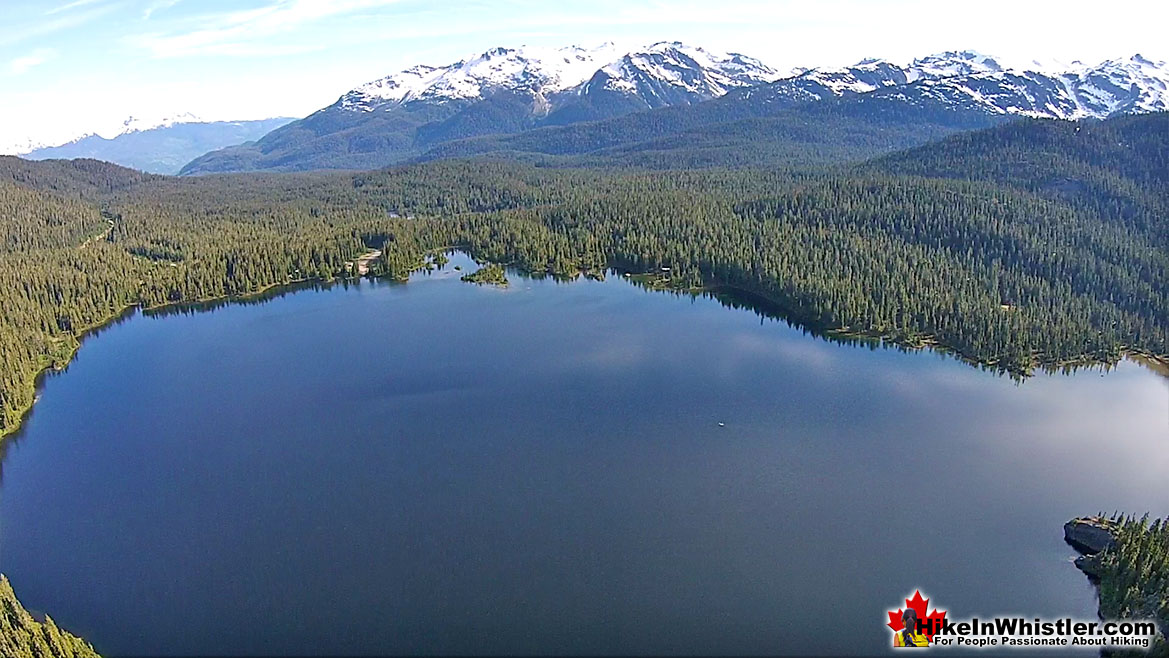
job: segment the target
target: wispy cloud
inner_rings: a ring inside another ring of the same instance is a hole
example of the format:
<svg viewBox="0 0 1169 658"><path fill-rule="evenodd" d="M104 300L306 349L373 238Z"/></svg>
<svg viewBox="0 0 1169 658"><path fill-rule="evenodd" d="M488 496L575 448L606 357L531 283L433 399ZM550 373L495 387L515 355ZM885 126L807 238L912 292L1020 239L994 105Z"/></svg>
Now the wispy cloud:
<svg viewBox="0 0 1169 658"><path fill-rule="evenodd" d="M181 1L179 0L160 0L149 5L143 10L142 17L143 20L148 20L157 12L165 10L175 6Z"/></svg>
<svg viewBox="0 0 1169 658"><path fill-rule="evenodd" d="M46 15L52 15L68 11L103 1L101 0L73 0L73 1L50 9L45 12Z"/></svg>
<svg viewBox="0 0 1169 658"><path fill-rule="evenodd" d="M19 75L25 73L30 69L46 62L52 59L56 56L56 51L46 48L42 48L33 51L27 55L15 58L9 62L9 71L14 75Z"/></svg>
<svg viewBox="0 0 1169 658"><path fill-rule="evenodd" d="M133 36L126 41L132 45L147 49L155 57L177 57L199 55L236 55L285 54L291 49L296 52L312 51L316 46L277 46L265 45L258 40L280 35L323 19L394 3L399 0L277 0L263 7L200 18L191 30Z"/></svg>
<svg viewBox="0 0 1169 658"><path fill-rule="evenodd" d="M51 19L0 32L0 47L39 38L56 32L81 26L97 19L120 6L116 4L108 4L88 8L80 11L72 11L62 14L69 5L58 9L58 14ZM79 7L77 3L71 3Z"/></svg>

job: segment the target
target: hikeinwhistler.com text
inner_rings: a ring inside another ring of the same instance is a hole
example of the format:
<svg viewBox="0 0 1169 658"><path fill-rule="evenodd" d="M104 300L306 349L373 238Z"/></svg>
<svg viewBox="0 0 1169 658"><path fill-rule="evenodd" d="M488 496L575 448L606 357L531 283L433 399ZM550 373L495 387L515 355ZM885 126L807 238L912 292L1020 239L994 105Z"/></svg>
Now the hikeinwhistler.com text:
<svg viewBox="0 0 1169 658"><path fill-rule="evenodd" d="M1124 649L1149 649L1159 632L1154 621L1146 620L1087 621L1068 618L1058 619L1027 619L1020 617L997 617L989 620L972 619L963 621L939 620L923 620L918 623L924 632L933 634L931 647L992 648L1094 647Z"/></svg>

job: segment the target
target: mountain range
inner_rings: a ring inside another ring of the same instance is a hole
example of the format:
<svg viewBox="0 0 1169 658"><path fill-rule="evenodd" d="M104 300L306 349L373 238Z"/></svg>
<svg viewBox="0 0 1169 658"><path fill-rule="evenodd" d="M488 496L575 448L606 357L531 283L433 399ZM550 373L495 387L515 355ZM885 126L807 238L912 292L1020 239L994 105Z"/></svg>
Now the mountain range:
<svg viewBox="0 0 1169 658"><path fill-rule="evenodd" d="M333 104L264 137L255 144L226 149L203 157L184 168L184 174L261 169L372 168L412 158L435 144L487 134L514 133L542 126L572 124L671 106L694 104L724 95L728 91L777 80L783 74L744 55L715 53L676 42L661 42L642 49L623 51L610 44L588 49L575 46L557 49L525 48L496 48L442 67L419 66L364 84L344 94Z"/></svg>
<svg viewBox="0 0 1169 658"><path fill-rule="evenodd" d="M992 57L968 50L946 52L916 59L907 66L899 66L883 60L867 59L853 66L837 69L813 69L772 86L771 93L804 93L809 100L845 96L895 88L889 95L911 103L935 102L955 108L980 110L986 113L1064 119L1105 118L1119 114L1169 110L1169 63L1147 59L1138 54L1126 59L1112 59L1090 67L1077 62L1069 65L1031 63L1013 66L1004 64Z"/></svg>
<svg viewBox="0 0 1169 658"><path fill-rule="evenodd" d="M765 124L730 127L728 123L781 117L783 126L802 129L820 147L812 127L819 122L862 134L887 133L889 138L858 155L911 146L950 132L989 125L1019 116L1071 119L1092 119L1169 109L1169 65L1137 55L1096 64L1011 63L969 50L937 53L902 64L870 58L848 67L778 70L743 54L714 52L677 42L662 42L629 51L607 43L595 48L498 48L443 66L418 65L351 89L326 108L276 129L254 141L202 154L181 169L184 174L258 170L369 169L412 160L495 152L604 157L603 149L640 149L643 142L689 134L698 142L724 149L768 137ZM806 107L817 101L832 101L819 110ZM734 138L715 144L712 132Z"/></svg>
<svg viewBox="0 0 1169 658"><path fill-rule="evenodd" d="M132 117L124 122L119 131L107 137L100 134L89 134L62 145L37 148L21 156L32 160L87 158L103 160L150 173L175 174L189 161L208 151L261 138L273 130L294 120L293 118L277 118L243 121L202 121L192 115L185 114L153 121L147 121Z"/></svg>

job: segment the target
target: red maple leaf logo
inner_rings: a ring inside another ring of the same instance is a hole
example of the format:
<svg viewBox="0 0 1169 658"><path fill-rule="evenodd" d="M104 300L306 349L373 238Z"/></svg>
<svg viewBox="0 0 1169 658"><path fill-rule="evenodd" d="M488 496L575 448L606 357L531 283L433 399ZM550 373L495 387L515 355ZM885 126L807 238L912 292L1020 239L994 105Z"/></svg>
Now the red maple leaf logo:
<svg viewBox="0 0 1169 658"><path fill-rule="evenodd" d="M932 642L935 632L940 629L946 615L946 611L939 611L935 609L927 615L929 599L924 599L918 589L912 599L905 599L906 606L916 612L918 620L922 622L920 631ZM902 617L905 609L901 608L896 611L888 611L889 620L888 625L894 632L899 632L904 629L904 623Z"/></svg>

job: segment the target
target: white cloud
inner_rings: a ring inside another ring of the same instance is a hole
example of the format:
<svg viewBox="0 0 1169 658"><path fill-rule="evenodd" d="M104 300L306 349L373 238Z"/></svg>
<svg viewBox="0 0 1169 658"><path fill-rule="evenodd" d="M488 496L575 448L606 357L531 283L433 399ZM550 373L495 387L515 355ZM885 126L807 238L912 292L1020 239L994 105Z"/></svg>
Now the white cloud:
<svg viewBox="0 0 1169 658"><path fill-rule="evenodd" d="M760 58L774 67L846 65L869 55L903 60L944 49L972 48L1003 57L1049 57L1093 62L1138 51L1155 59L1165 59L1163 28L1169 12L1156 0L1125 0L1087 24L1081 18L1092 10L1090 0L1040 0L1032 4L989 0L956 23L925 0L824 0L818 3L783 0L575 0L553 3L542 0L445 0L439 3L392 0L253 0L215 5L175 0L0 0L7 29L0 31L0 74L5 80L5 102L0 104L0 149L35 142L61 142L120 123L129 115L193 113L210 120L307 115L356 85L418 63L444 64L494 46L587 44L610 40L632 44L677 39L715 50L733 50ZM43 66L29 56L38 48L54 48L62 66ZM104 98L80 113L74 104L53 101L87 96ZM1041 34L1033 30L1035 23L1048 26ZM1013 20L1000 20L1008 8ZM188 11L166 11L177 4Z"/></svg>
<svg viewBox="0 0 1169 658"><path fill-rule="evenodd" d="M160 0L149 5L143 10L142 19L144 20L148 20L157 12L165 10L175 6L181 1L179 0Z"/></svg>
<svg viewBox="0 0 1169 658"><path fill-rule="evenodd" d="M45 12L46 15L51 15L72 10L77 8L96 3L102 0L76 0L54 8L52 8Z"/></svg>
<svg viewBox="0 0 1169 658"><path fill-rule="evenodd" d="M189 31L138 35L129 38L126 43L146 49L155 57L177 57L199 55L238 55L287 54L288 47L257 46L256 40L281 34L325 18L395 3L399 0L277 0L272 3L255 9L236 11L225 14L202 18L200 26ZM304 52L306 48L301 46L295 52Z"/></svg>
<svg viewBox="0 0 1169 658"><path fill-rule="evenodd" d="M840 351L834 344L821 340L809 340L803 337L775 336L744 332L733 336L729 341L740 355L749 355L752 362L762 359L771 359L804 369L810 368L818 375L825 376L838 367L836 358Z"/></svg>
<svg viewBox="0 0 1169 658"><path fill-rule="evenodd" d="M33 51L27 55L15 58L9 64L9 70L14 75L20 75L32 68L53 59L57 54L53 49L42 48Z"/></svg>
<svg viewBox="0 0 1169 658"><path fill-rule="evenodd" d="M83 11L70 12L47 20L39 21L31 25L18 25L0 32L0 47L6 46L34 39L38 39L57 32L75 28L95 20L120 6L116 4L108 4L87 9Z"/></svg>

